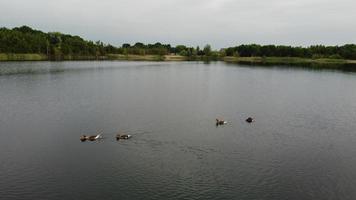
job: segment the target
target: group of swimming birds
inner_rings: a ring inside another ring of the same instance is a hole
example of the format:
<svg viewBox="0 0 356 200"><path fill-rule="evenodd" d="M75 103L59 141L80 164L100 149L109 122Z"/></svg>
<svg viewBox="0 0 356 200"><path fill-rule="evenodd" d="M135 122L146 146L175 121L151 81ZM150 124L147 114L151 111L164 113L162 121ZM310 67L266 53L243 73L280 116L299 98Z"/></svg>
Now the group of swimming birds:
<svg viewBox="0 0 356 200"><path fill-rule="evenodd" d="M102 136L102 134L97 134L99 135L94 135L90 136L82 135L80 138L81 141L84 142L88 140L89 141L95 141L99 139L100 139L104 138ZM130 136L132 135L124 134L117 134L116 136L116 140L120 140L122 139L126 140L132 137Z"/></svg>
<svg viewBox="0 0 356 200"><path fill-rule="evenodd" d="M80 138L80 140L83 142L88 141L95 141L102 138L102 134L99 134L90 136L82 135ZM125 134L117 134L116 136L116 140L126 140L132 137L131 135ZM216 119L216 126L218 126L222 125L227 124L227 121L222 120L220 119ZM251 123L254 122L254 118L250 117L249 117L245 120L247 123Z"/></svg>
<svg viewBox="0 0 356 200"><path fill-rule="evenodd" d="M220 119L216 119L216 126L227 124L227 121L225 121ZM245 120L247 123L251 123L254 122L254 118L250 117L249 117Z"/></svg>

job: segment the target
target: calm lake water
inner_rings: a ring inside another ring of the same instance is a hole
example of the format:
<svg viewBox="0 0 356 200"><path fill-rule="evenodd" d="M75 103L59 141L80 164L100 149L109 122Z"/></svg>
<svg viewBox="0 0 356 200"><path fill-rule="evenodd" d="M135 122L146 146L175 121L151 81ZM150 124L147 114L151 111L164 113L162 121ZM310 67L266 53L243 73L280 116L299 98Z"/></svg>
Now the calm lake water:
<svg viewBox="0 0 356 200"><path fill-rule="evenodd" d="M270 199L304 200L309 199L356 199L356 73L350 72L296 68L245 66L220 62L207 64L198 62L12 62L0 63L0 199L72 200L83 199ZM102 131L104 139L94 142L80 142L79 137L83 134L93 134ZM117 132L123 132L133 135L132 140L116 141L114 137ZM222 118L228 121L228 125L215 127L215 118ZM257 121L249 125L243 120L252 115Z"/></svg>

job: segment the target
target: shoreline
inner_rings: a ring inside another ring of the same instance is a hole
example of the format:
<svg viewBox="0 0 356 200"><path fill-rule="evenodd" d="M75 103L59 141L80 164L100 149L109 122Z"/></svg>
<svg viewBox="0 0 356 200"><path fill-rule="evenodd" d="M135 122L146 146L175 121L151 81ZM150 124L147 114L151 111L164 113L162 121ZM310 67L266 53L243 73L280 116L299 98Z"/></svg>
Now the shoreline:
<svg viewBox="0 0 356 200"><path fill-rule="evenodd" d="M207 61L212 60L206 57L197 57L193 58L184 56L176 55L136 55L130 54L126 55L122 54L109 54L105 56L64 56L60 59L49 59L48 55L40 54L12 54L0 53L0 62L17 61L21 62L22 61L92 61L96 60L109 61L116 61L114 60L123 61L159 61L163 62L176 61ZM222 61L230 63L257 64L261 64L270 65L274 64L291 65L305 65L309 64L324 65L337 65L352 64L356 64L356 60L336 59L323 58L317 59L306 58L296 57L227 57L218 58L217 61Z"/></svg>
<svg viewBox="0 0 356 200"><path fill-rule="evenodd" d="M22 61L78 61L105 60L116 60L139 61L187 61L191 60L188 57L176 55L138 55L130 54L126 55L122 54L108 54L104 56L62 56L62 58L58 59L50 59L47 55L43 54L29 54L23 53L19 54L9 53L0 53L0 62L17 61L21 62Z"/></svg>
<svg viewBox="0 0 356 200"><path fill-rule="evenodd" d="M356 64L356 60L336 59L323 58L317 59L306 58L296 57L224 57L222 61L234 63L241 63L262 64L322 64L320 65L326 64L324 65L331 64Z"/></svg>

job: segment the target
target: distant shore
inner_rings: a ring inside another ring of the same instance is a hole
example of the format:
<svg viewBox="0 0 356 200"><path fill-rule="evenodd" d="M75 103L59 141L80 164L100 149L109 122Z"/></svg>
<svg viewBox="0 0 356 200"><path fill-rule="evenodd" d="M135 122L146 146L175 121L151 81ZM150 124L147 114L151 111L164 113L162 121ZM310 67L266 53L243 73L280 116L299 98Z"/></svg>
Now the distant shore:
<svg viewBox="0 0 356 200"><path fill-rule="evenodd" d="M233 63L268 64L290 64L294 65L313 64L319 64L323 65L332 64L356 64L356 60L334 59L321 58L319 59L304 58L294 57L233 57L228 56L217 59L217 60ZM143 61L198 61L209 60L209 57L197 57L193 58L184 56L176 55L134 55L130 54L126 55L122 54L109 54L105 56L94 57L96 56L64 56L61 58L56 61L71 61L96 60L110 60ZM49 59L48 55L40 54L8 54L0 53L0 61L55 61L55 59Z"/></svg>
<svg viewBox="0 0 356 200"><path fill-rule="evenodd" d="M62 58L58 59L49 58L47 55L43 54L16 54L0 53L0 62L3 61L72 61L95 60L117 60L140 61L186 61L190 60L188 57L176 55L136 55L130 54L126 55L122 54L110 54L103 56L63 56Z"/></svg>
<svg viewBox="0 0 356 200"><path fill-rule="evenodd" d="M267 64L356 64L356 60L336 59L323 58L315 59L308 58L292 57L225 57L221 60L228 62L246 63Z"/></svg>

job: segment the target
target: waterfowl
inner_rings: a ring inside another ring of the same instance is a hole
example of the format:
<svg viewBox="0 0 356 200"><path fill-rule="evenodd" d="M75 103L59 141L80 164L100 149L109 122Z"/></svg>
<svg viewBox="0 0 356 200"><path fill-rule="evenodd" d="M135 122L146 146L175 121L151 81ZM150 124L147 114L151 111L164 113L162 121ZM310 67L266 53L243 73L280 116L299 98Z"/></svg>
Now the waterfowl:
<svg viewBox="0 0 356 200"><path fill-rule="evenodd" d="M223 125L227 123L226 121L222 120L216 119L216 126Z"/></svg>
<svg viewBox="0 0 356 200"><path fill-rule="evenodd" d="M117 134L116 136L116 140L125 139L126 140L132 137L131 135L123 134Z"/></svg>
<svg viewBox="0 0 356 200"><path fill-rule="evenodd" d="M251 123L255 121L254 120L252 117L248 117L246 120L247 123Z"/></svg>
<svg viewBox="0 0 356 200"><path fill-rule="evenodd" d="M96 135L90 136L82 135L80 138L80 140L83 142L87 140L92 141L94 141L100 138L101 138L101 134Z"/></svg>
<svg viewBox="0 0 356 200"><path fill-rule="evenodd" d="M99 135L89 136L89 140L92 141L94 141L100 138L101 136L101 134L97 134Z"/></svg>
<svg viewBox="0 0 356 200"><path fill-rule="evenodd" d="M86 135L82 135L80 138L81 141L83 142L87 140L87 136Z"/></svg>

